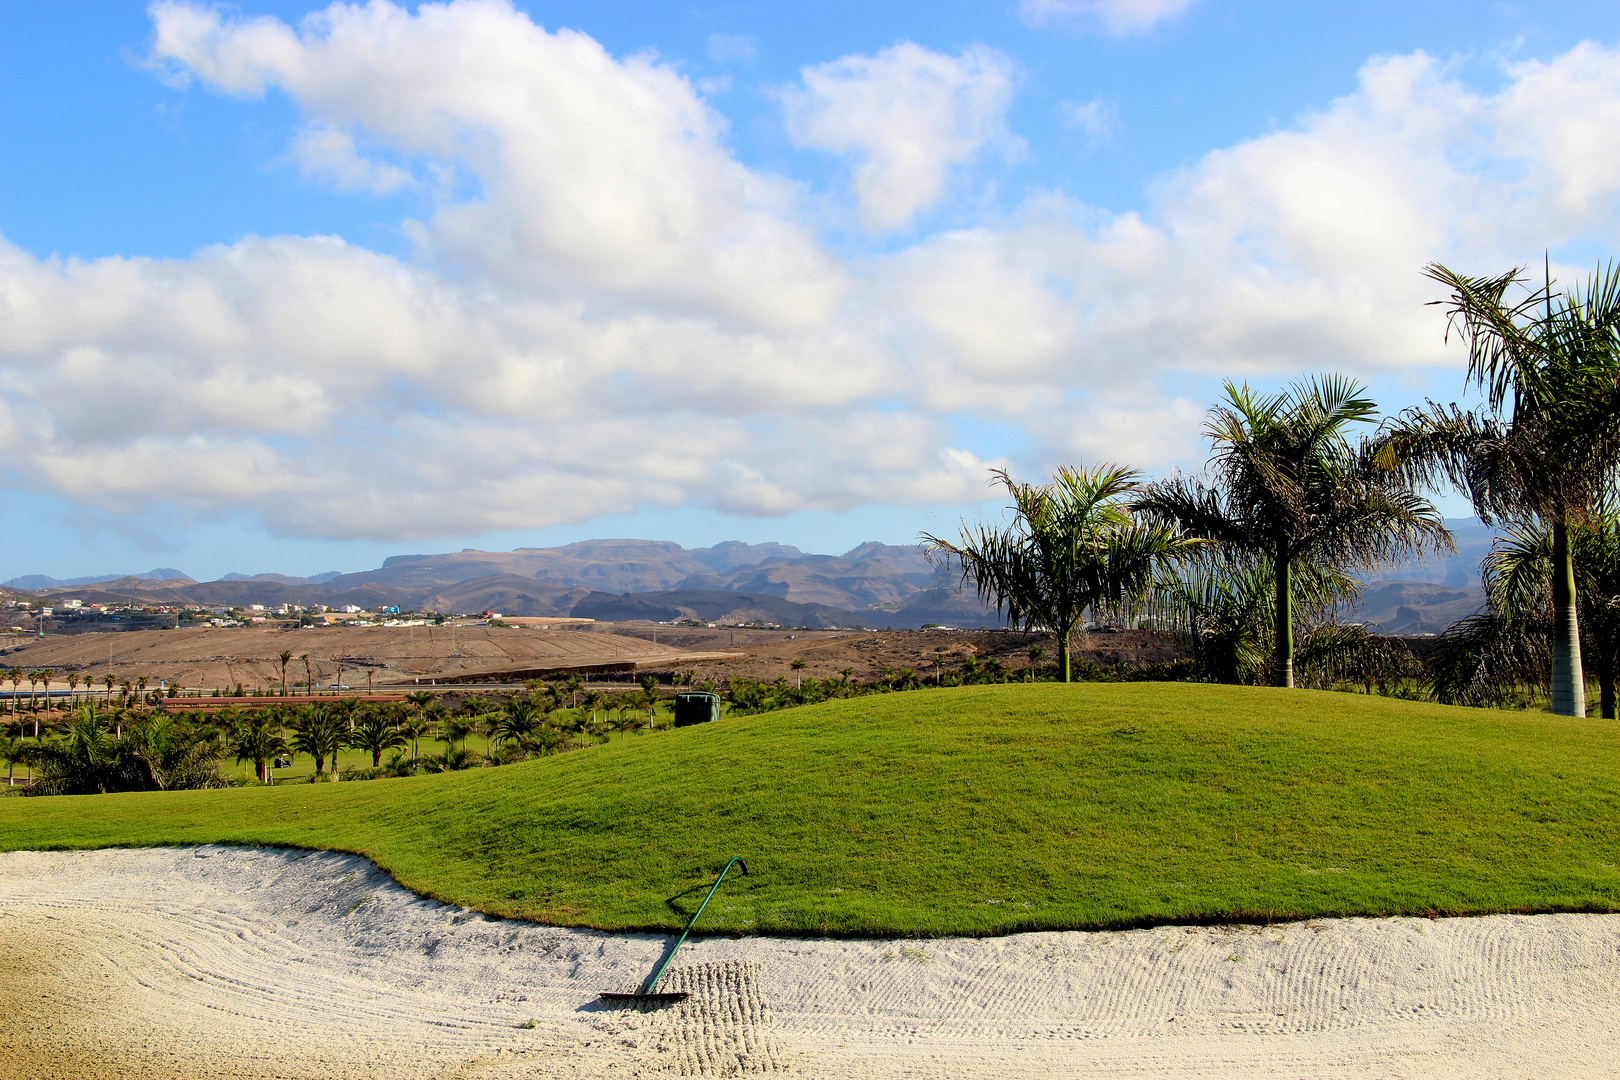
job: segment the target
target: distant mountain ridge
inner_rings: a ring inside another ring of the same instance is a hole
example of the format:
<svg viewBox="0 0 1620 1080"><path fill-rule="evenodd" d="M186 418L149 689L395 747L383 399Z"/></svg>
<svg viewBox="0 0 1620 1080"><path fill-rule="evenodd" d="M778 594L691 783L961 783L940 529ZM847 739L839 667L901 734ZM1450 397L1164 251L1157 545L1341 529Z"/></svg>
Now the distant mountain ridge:
<svg viewBox="0 0 1620 1080"><path fill-rule="evenodd" d="M930 623L972 627L1001 624L993 611L970 592L961 591L957 574L928 562L919 546L866 542L840 555L808 554L791 545L731 541L693 550L668 541L597 539L552 548L395 555L374 570L304 576L229 573L217 581L198 582L169 567L142 574L59 580L37 574L10 584L46 596L106 602L234 606L283 604L401 608L456 613L495 611L513 615L732 622L761 621L803 626L915 627ZM1361 604L1348 615L1399 633L1434 633L1478 608L1477 564L1490 545L1492 531L1474 521L1453 521L1459 554L1394 568L1388 578L1369 583Z"/></svg>
<svg viewBox="0 0 1620 1080"><path fill-rule="evenodd" d="M6 587L32 590L80 586L132 579L159 581L181 579L189 581L194 580L178 569L161 567L142 573L126 575L112 574L64 579L35 574L18 577L4 583Z"/></svg>
<svg viewBox="0 0 1620 1080"><path fill-rule="evenodd" d="M794 626L905 627L931 622L975 626L1000 624L993 612L971 595L958 592L955 577L927 562L919 548L868 542L838 556L807 554L791 545L731 541L696 550L661 541L605 538L557 547L391 556L376 570L305 578L272 573L227 575L211 582L126 576L37 589L42 596L102 603L126 601L171 605L239 606L280 604L376 607L388 605L450 613L492 610L514 615L587 617L605 621L629 619L772 622Z"/></svg>

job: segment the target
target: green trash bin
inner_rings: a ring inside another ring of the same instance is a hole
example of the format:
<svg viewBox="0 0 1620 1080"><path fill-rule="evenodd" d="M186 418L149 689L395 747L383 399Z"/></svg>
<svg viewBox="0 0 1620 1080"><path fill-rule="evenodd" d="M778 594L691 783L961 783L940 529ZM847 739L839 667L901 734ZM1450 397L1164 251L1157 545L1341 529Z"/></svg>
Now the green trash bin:
<svg viewBox="0 0 1620 1080"><path fill-rule="evenodd" d="M711 692L686 692L675 695L674 726L681 727L718 720L721 714L721 699L719 695Z"/></svg>

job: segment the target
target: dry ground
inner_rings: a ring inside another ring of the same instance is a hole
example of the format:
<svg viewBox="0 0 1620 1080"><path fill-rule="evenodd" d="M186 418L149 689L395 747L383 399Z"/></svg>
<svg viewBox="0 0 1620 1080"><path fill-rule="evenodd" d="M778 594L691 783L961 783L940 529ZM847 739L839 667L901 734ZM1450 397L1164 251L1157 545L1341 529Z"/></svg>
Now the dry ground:
<svg viewBox="0 0 1620 1080"><path fill-rule="evenodd" d="M294 655L286 671L289 683L305 681L301 656L308 653L315 682L325 685L336 680L341 663L343 684L359 687L398 685L490 672L621 662L662 666L696 662L686 649L633 637L581 631L474 627L337 627L284 630L248 628L181 629L27 638L0 654L0 665L27 670L50 668L59 676L52 686L66 688L60 677L73 670L99 681L110 669L118 680L147 676L153 688L162 680L204 690L241 683L249 687L279 687L282 674L277 654L286 649Z"/></svg>
<svg viewBox="0 0 1620 1080"><path fill-rule="evenodd" d="M1056 651L1051 634L1028 635L1011 631L951 631L935 630L860 632L798 630L766 631L657 626L657 641L697 652L711 651L743 654L694 666L700 679L717 679L722 675L769 681L781 676L793 679L792 660L805 660L800 676L822 679L839 676L847 667L854 679L865 681L881 676L886 668L911 669L923 675L934 673L936 653L944 670L955 669L971 656L983 661L992 657L1011 669L1027 668L1032 645L1044 649L1046 663L1055 659ZM1074 656L1105 664L1126 661L1139 663L1172 660L1182 655L1175 648L1143 631L1087 634L1076 637ZM655 627L649 623L608 624L617 635L651 638Z"/></svg>
<svg viewBox="0 0 1620 1080"><path fill-rule="evenodd" d="M281 685L280 651L294 654L286 672L289 686L306 678L301 656L308 653L316 683L336 682L340 663L343 683L357 689L433 682L489 672L493 681L552 668L631 662L639 673L653 672L665 676L694 670L700 680L794 678L793 659L805 660L802 677L830 678L848 669L855 680L872 680L889 668L933 673L936 653L945 671L958 667L969 657L995 658L1011 669L1027 668L1031 645L1043 648L1048 662L1056 656L1051 635L996 631L900 631L866 632L731 629L669 626L641 623L600 623L581 629L454 627L338 627L289 630L250 628L180 629L13 638L0 652L0 666L26 671L48 668L57 674L52 687L65 690L64 676L72 670L99 682L109 670L120 680L147 676L152 688L161 680L204 691L236 685L271 688ZM1077 638L1075 656L1109 664L1119 661L1149 662L1176 658L1176 650L1145 632L1090 633Z"/></svg>

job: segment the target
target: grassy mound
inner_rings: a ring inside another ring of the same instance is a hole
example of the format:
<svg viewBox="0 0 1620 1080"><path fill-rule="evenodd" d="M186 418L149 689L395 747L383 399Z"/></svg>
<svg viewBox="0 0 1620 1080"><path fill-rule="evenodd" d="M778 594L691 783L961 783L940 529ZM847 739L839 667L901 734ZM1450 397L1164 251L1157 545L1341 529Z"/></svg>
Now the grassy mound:
<svg viewBox="0 0 1620 1080"><path fill-rule="evenodd" d="M370 857L415 891L488 911L554 923L619 929L677 927L728 855L746 856L753 876L731 879L704 917L704 928L757 933L888 935L989 934L1028 929L1117 927L1167 921L1361 914L1620 909L1620 724L1437 706L1353 695L1180 684L1036 684L916 692L843 701L642 737L515 766L418 778L315 786L0 800L0 850L222 842L341 849Z"/></svg>

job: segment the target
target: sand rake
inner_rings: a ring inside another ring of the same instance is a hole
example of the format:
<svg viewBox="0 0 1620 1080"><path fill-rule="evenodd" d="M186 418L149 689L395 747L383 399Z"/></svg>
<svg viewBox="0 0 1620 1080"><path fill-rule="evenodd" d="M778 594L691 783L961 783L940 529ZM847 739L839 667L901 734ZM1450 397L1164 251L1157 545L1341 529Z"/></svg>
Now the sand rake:
<svg viewBox="0 0 1620 1080"><path fill-rule="evenodd" d="M733 865L739 866L743 876L748 874L746 864L741 857L734 856L727 862L702 902L690 918L680 936L656 966L638 991L632 993L614 992L603 992L598 996L600 1000L646 1003L670 1003L683 1000L689 996L687 992L657 992L656 987L670 963Z"/></svg>

